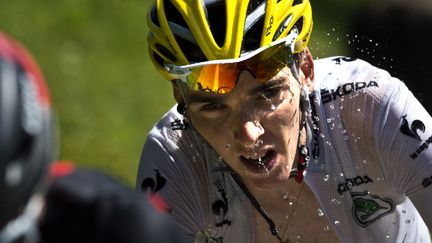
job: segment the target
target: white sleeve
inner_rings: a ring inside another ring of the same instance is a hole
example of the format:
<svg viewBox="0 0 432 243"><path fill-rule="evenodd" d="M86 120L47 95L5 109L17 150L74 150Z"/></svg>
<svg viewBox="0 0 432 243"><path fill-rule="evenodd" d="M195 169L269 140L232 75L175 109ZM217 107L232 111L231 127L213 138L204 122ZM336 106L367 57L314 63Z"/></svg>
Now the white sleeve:
<svg viewBox="0 0 432 243"><path fill-rule="evenodd" d="M404 84L397 79L390 79L391 84L387 92L388 96L384 99L384 103L382 113L382 122L378 122L379 126L376 130L380 132L376 136L376 142L387 179L394 189L408 196L414 204L429 228L432 229L432 211L430 207L432 200L432 118L421 104L407 88Z"/></svg>
<svg viewBox="0 0 432 243"><path fill-rule="evenodd" d="M169 208L171 214L180 227L182 242L193 242L198 231L203 228L201 224L204 222L203 209L205 203L205 199L201 191L204 185L200 182L198 177L194 174L195 170L187 167L189 163L185 163L185 159L181 152L175 153L175 149L165 146L158 140L155 137L149 136L144 147L139 167L136 184L136 190L146 193L150 192L159 193L166 202Z"/></svg>

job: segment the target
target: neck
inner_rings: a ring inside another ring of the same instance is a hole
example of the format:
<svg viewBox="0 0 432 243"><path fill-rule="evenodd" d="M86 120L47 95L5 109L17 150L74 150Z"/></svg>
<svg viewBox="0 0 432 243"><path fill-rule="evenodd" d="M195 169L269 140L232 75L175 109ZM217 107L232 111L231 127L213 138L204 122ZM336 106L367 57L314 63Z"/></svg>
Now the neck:
<svg viewBox="0 0 432 243"><path fill-rule="evenodd" d="M290 179L276 187L272 188L263 188L249 187L251 193L261 205L264 209L270 212L278 209L282 209L281 205L286 205L287 201L294 200L296 201L301 189L305 183L303 182L299 184L294 179Z"/></svg>

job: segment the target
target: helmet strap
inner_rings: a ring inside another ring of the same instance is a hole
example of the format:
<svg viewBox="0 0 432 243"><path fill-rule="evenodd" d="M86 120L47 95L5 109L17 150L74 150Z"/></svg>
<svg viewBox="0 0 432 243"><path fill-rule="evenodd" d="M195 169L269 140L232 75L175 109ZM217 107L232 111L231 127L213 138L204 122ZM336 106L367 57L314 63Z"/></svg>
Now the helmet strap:
<svg viewBox="0 0 432 243"><path fill-rule="evenodd" d="M307 116L311 114L311 107L307 89L304 85L301 90L300 99L301 120L299 136L298 155L298 159L297 168L292 169L290 177L294 177L297 182L300 183L302 182L306 174L306 170L310 160L309 151L307 146L311 141L311 130L306 118ZM301 131L305 130L306 141L304 145L301 142Z"/></svg>

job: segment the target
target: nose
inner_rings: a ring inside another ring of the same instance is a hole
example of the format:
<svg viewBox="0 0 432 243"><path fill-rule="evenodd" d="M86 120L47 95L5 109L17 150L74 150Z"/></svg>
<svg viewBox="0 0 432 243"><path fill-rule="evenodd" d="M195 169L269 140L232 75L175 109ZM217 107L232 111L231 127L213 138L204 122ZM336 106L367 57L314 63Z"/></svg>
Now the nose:
<svg viewBox="0 0 432 243"><path fill-rule="evenodd" d="M257 121L246 121L241 124L234 132L234 138L241 144L245 146L251 146L255 144L258 141L259 137L263 135L265 131L261 124Z"/></svg>

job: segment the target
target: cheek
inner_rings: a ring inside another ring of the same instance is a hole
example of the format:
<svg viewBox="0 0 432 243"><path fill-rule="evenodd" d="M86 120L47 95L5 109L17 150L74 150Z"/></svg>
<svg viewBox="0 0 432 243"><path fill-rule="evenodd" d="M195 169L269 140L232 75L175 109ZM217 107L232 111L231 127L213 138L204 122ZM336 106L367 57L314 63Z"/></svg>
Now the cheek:
<svg viewBox="0 0 432 243"><path fill-rule="evenodd" d="M283 102L278 108L278 109L269 116L268 122L273 124L278 128L283 130L286 129L293 129L298 128L299 122L299 106L298 102L294 102L294 99L290 99Z"/></svg>
<svg viewBox="0 0 432 243"><path fill-rule="evenodd" d="M217 145L225 143L224 139L228 137L226 133L227 129L222 126L224 125L220 123L222 122L217 122L213 120L204 119L199 117L190 116L190 119L193 125L196 130L214 149L218 151L219 149Z"/></svg>

